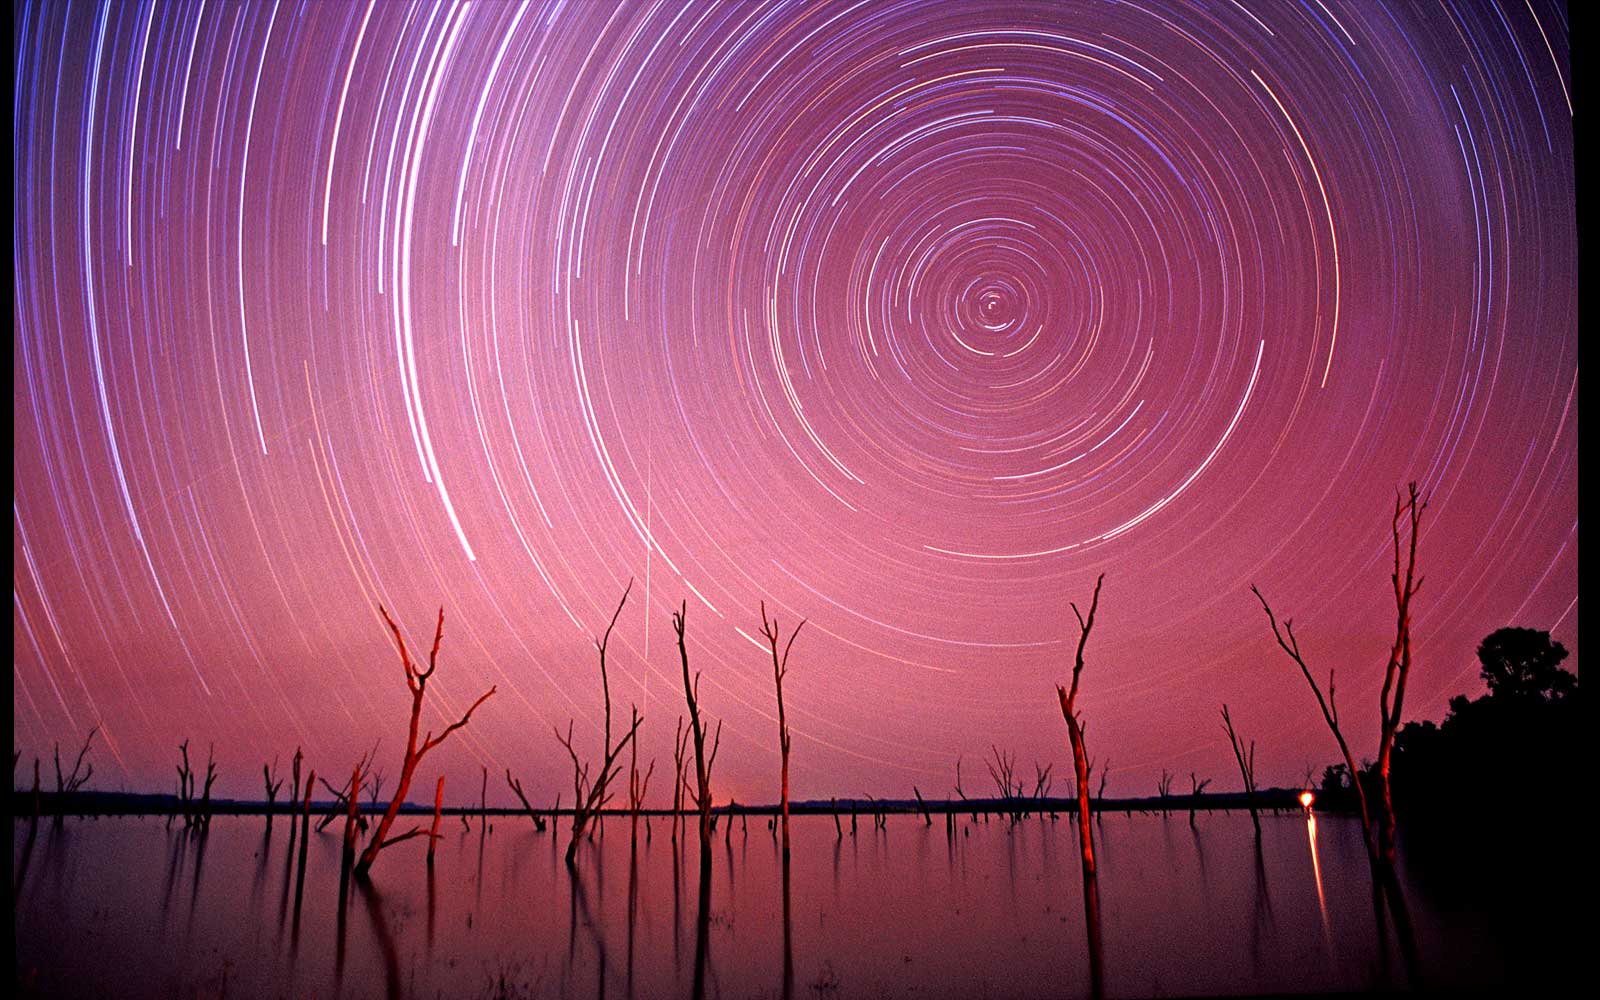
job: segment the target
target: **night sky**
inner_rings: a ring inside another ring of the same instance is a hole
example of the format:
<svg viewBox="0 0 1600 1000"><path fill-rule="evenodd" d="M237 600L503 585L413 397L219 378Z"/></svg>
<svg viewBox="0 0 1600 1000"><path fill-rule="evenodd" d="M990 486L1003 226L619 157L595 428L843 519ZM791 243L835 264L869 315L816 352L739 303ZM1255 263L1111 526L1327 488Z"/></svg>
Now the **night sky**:
<svg viewBox="0 0 1600 1000"><path fill-rule="evenodd" d="M1071 759L1053 685L1069 676L1080 608L1106 574L1078 703L1111 794L1152 795L1162 768L1239 787L1217 707L1258 743L1258 783L1289 784L1338 755L1300 674L1275 646L1251 582L1291 619L1318 679L1336 667L1340 713L1358 756L1375 756L1379 689L1394 622L1388 526L1396 488L1415 478L1427 493L1408 718L1441 718L1449 695L1478 690L1476 642L1508 623L1547 630L1577 654L1577 263L1568 20L1547 0L1421 3L589 2L23 4L14 9L14 743L25 762L102 724L93 787L170 791L178 741L216 745L220 795L260 795L260 765L303 744L310 767L342 775L380 736L378 767L397 775L410 699L378 603L423 647L442 603L446 633L423 724L438 729L493 683L500 691L422 767L448 776L446 798L477 800L481 764L500 804L508 765L538 803L571 794L569 761L550 730L574 718L579 748L598 748L602 701L592 643L634 579L609 655L617 713L640 706L642 757L658 759L651 804L669 801L673 723L685 709L670 614L684 600L704 711L725 721L717 800L775 801L779 752L770 660L759 642L759 600L801 632L785 685L795 797L949 795L959 754L969 795L988 788L980 761L992 742L1067 776Z"/></svg>

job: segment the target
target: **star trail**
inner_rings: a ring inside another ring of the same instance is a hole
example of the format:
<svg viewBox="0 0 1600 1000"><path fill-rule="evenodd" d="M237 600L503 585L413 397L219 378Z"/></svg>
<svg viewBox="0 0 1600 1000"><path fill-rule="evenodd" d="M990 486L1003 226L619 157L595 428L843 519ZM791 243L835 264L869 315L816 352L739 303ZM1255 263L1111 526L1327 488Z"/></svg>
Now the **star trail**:
<svg viewBox="0 0 1600 1000"><path fill-rule="evenodd" d="M1450 695L1477 690L1476 642L1504 624L1549 630L1577 656L1577 257L1568 27L1564 8L1542 0L1374 2L481 2L20 4L14 11L14 745L31 756L104 726L98 786L167 791L179 740L217 744L220 795L258 795L261 762L295 752L336 774L379 739L379 764L397 770L408 698L378 603L422 646L442 603L446 634L423 725L456 716L491 683L501 692L431 760L458 792L509 766L547 803L568 778L551 726L571 719L597 743L602 706L593 644L630 578L636 583L611 645L612 696L644 713L640 757L667 761L683 701L669 613L683 603L705 711L726 723L717 794L757 803L776 798L776 713L757 604L806 626L785 684L796 798L948 789L958 755L981 758L992 742L1063 770L1070 757L1053 685L1068 675L1078 630L1069 608L1107 575L1079 700L1112 794L1151 794L1163 766L1228 779L1231 758L1214 720L1221 700L1260 745L1261 784L1289 783L1336 753L1248 590L1256 582L1295 626L1313 670L1337 669L1339 706L1353 744L1376 744L1378 690L1393 629L1388 530L1395 489L1415 478L1428 494L1408 718L1440 718Z"/></svg>

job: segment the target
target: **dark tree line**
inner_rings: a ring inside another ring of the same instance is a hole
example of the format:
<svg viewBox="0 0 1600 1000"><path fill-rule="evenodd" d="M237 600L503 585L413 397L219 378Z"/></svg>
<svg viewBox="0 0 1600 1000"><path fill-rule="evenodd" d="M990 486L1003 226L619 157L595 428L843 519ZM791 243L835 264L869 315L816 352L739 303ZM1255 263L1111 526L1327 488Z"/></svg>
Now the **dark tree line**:
<svg viewBox="0 0 1600 1000"><path fill-rule="evenodd" d="M1443 722L1413 721L1398 729L1393 743L1392 780L1396 810L1402 817L1419 820L1456 815L1486 798L1514 802L1521 808L1566 807L1563 803L1582 785L1578 678L1559 666L1569 653L1545 631L1507 626L1486 636L1477 650L1481 677L1488 691L1472 699L1465 694L1452 697ZM1355 795L1349 765L1341 763L1324 768L1319 801L1333 808L1354 806ZM1376 767L1364 761L1359 777L1369 796L1376 785Z"/></svg>

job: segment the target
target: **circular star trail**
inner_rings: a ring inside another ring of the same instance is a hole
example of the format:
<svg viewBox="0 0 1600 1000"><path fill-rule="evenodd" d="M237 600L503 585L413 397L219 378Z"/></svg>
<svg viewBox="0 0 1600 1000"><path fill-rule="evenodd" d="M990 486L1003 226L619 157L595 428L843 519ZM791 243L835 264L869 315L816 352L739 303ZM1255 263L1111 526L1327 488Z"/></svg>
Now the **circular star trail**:
<svg viewBox="0 0 1600 1000"><path fill-rule="evenodd" d="M613 696L643 712L642 753L665 759L683 698L669 612L683 604L705 710L727 726L718 796L770 800L777 755L770 669L759 644L758 601L806 626L787 686L797 798L943 788L957 759L999 744L1045 763L1067 758L1053 684L1069 673L1079 604L1107 577L1079 700L1113 792L1146 793L1163 767L1227 774L1217 703L1262 744L1263 783L1287 782L1333 755L1300 679L1274 647L1250 583L1293 618L1313 669L1338 668L1340 706L1355 744L1371 743L1393 609L1387 576L1393 491L1414 478L1427 493L1410 717L1439 717L1449 696L1476 688L1476 640L1506 623L1546 629L1576 651L1577 318L1572 116L1566 11L1545 2L1347 3L531 2L24 4L14 15L14 743L35 753L103 724L111 782L164 788L177 741L216 742L225 793L251 795L260 761L303 747L316 767L398 753L408 699L376 607L392 608L417 645L443 604L446 635L426 721L438 726L492 683L501 691L434 762L460 789L509 766L551 800L566 774L551 727L570 719L597 744L602 701L591 643L632 578L611 659Z"/></svg>

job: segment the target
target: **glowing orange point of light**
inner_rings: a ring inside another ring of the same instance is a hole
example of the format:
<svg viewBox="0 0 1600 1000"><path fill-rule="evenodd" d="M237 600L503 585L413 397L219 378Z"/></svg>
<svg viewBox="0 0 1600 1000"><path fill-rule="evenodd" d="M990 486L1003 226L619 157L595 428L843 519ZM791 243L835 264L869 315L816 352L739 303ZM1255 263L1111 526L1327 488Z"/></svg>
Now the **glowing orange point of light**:
<svg viewBox="0 0 1600 1000"><path fill-rule="evenodd" d="M1310 809L1314 800L1314 794L1308 790L1300 793L1299 800L1302 806L1307 809Z"/></svg>

